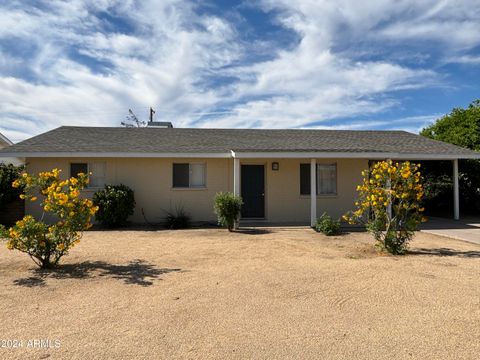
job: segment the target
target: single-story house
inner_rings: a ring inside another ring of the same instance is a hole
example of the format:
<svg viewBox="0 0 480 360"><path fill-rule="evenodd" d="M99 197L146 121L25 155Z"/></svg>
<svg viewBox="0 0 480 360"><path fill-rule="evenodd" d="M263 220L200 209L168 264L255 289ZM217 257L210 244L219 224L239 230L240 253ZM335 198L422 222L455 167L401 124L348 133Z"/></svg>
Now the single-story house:
<svg viewBox="0 0 480 360"><path fill-rule="evenodd" d="M0 163L7 164L12 164L16 166L24 164L24 160L20 158L16 157L4 157L0 155ZM0 149L2 149L9 146L13 144L8 138L1 133L0 134Z"/></svg>
<svg viewBox="0 0 480 360"><path fill-rule="evenodd" d="M361 181L361 171L368 168L369 161L386 159L399 160L452 160L454 167L454 217L459 217L458 159L480 159L480 153L403 131L286 130L175 128L153 123L144 128L86 127L64 126L26 140L0 151L5 156L25 157L28 171L34 173L59 168L65 178L81 172L91 172L91 182L85 193L89 196L106 184L126 184L134 190L137 206L131 221L144 222L144 215L151 222L160 221L165 215L165 211L181 207L189 213L193 221L214 221L213 196L220 191L230 191L243 197L242 219L273 223L313 223L319 214L326 212L337 218L352 208L356 195L356 187ZM38 203L26 202L26 212L37 216L41 215Z"/></svg>

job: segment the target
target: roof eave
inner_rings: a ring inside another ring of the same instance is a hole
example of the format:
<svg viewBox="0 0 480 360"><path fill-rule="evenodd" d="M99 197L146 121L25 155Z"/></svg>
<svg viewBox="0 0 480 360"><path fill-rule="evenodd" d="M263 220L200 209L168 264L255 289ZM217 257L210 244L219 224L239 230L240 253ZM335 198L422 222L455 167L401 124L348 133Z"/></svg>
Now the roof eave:
<svg viewBox="0 0 480 360"><path fill-rule="evenodd" d="M232 151L232 156L236 158L318 158L366 159L377 160L383 159L406 160L444 160L467 159L480 159L480 153L476 154L436 154L414 153L403 153L381 152L250 152Z"/></svg>
<svg viewBox="0 0 480 360"><path fill-rule="evenodd" d="M480 153L468 154L446 154L404 153L382 152L293 152L289 151L277 152L233 151L226 152L171 152L167 153L155 152L148 153L140 152L139 153L133 152L0 152L0 157L42 158L52 158L56 157L63 158L263 158L327 158L350 159L370 159L374 160L379 159L410 160L444 160L467 159L480 159Z"/></svg>
<svg viewBox="0 0 480 360"><path fill-rule="evenodd" d="M228 152L221 152L197 153L193 152L189 153L181 152L173 152L166 153L154 152L150 153L142 152L67 152L10 152L12 153L4 152L0 152L0 157L12 157L35 158L231 158L231 154Z"/></svg>

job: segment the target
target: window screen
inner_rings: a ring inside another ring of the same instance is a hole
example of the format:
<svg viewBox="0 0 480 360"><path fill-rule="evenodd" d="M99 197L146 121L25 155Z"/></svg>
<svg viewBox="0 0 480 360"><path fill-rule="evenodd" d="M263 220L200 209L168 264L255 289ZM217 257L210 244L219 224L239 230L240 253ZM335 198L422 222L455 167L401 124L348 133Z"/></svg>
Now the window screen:
<svg viewBox="0 0 480 360"><path fill-rule="evenodd" d="M90 178L89 187L104 187L105 185L106 173L106 166L105 162L97 162L93 163L90 163L89 166Z"/></svg>
<svg viewBox="0 0 480 360"><path fill-rule="evenodd" d="M185 164L173 164L173 187L182 187L184 188L189 187L189 164L187 163Z"/></svg>
<svg viewBox="0 0 480 360"><path fill-rule="evenodd" d="M206 186L205 164L198 164L196 163L192 164L186 163L181 164L173 164L173 188L197 188Z"/></svg>
<svg viewBox="0 0 480 360"><path fill-rule="evenodd" d="M316 183L317 181L317 194L324 195L331 195L337 193L337 173L336 164L317 164ZM300 164L300 195L310 195L310 187L311 185L310 172L311 164Z"/></svg>
<svg viewBox="0 0 480 360"><path fill-rule="evenodd" d="M75 177L80 173L89 174L89 182L88 187L91 188L104 187L106 180L106 162L97 162L93 163L70 163L70 176Z"/></svg>
<svg viewBox="0 0 480 360"><path fill-rule="evenodd" d="M190 164L190 187L204 187L205 185L205 165L203 164Z"/></svg>
<svg viewBox="0 0 480 360"><path fill-rule="evenodd" d="M336 194L337 190L336 187L337 183L336 176L336 164L317 164L317 194Z"/></svg>
<svg viewBox="0 0 480 360"><path fill-rule="evenodd" d="M88 164L86 163L71 163L70 166L70 176L73 177L77 177L79 173L88 174Z"/></svg>
<svg viewBox="0 0 480 360"><path fill-rule="evenodd" d="M300 164L300 194L303 195L310 195L310 188L311 184L310 173L310 164Z"/></svg>

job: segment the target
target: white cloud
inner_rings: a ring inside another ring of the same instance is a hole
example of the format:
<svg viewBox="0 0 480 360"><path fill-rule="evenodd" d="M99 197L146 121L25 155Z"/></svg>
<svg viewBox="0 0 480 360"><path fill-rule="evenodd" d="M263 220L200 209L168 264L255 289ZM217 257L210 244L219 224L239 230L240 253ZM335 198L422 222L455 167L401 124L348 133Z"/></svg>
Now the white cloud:
<svg viewBox="0 0 480 360"><path fill-rule="evenodd" d="M296 1L282 0L263 0L262 3L266 10L282 10L280 20L283 24L305 34L315 34L317 42L328 47L333 45L340 38L349 38L355 41L371 40L375 38L382 37L392 40L405 40L438 41L454 48L467 47L471 48L480 44L480 28L478 24L480 17L480 8L477 0L425 0L421 1L413 0L398 1L394 0L379 0L370 2L353 0L300 0Z"/></svg>
<svg viewBox="0 0 480 360"><path fill-rule="evenodd" d="M139 8L133 3L128 6L121 2L104 2L102 8L97 4L96 10L113 11L112 7L119 4L115 9L140 29L138 35L99 32L98 22L91 13L92 4L77 1L67 4L58 1L49 12L12 10L5 12L5 17L13 22L23 23L22 30L16 36L23 37L39 49L29 61L30 70L37 74L39 80L31 81L5 76L0 77L0 108L3 114L11 114L0 119L0 131L17 140L63 124L94 125L118 125L130 107L145 110L150 105L159 105L172 115L180 114L208 107L219 101L218 93L194 85L207 72L232 61L238 52L234 41L228 44L233 33L229 24L215 17L197 17L191 7L179 1L141 3ZM105 73L93 73L89 68L74 61L66 54L73 46L78 48L80 53L91 57L97 61L106 61L113 64ZM20 130L17 122L12 122L12 118L35 118L39 125L34 128L25 123L24 129ZM14 36L11 33L2 33L2 37ZM199 29L190 29L190 24Z"/></svg>
<svg viewBox="0 0 480 360"><path fill-rule="evenodd" d="M316 128L325 129L329 129L356 130L368 128L369 129L379 129L390 130L401 129L413 133L417 133L424 128L432 123L442 115L440 114L430 114L432 115L413 116L394 119L386 120L375 120L367 119L360 121L355 121L347 124L333 125L319 126Z"/></svg>
<svg viewBox="0 0 480 360"><path fill-rule="evenodd" d="M303 127L323 121L380 113L401 104L395 96L396 91L437 85L443 80L436 71L428 68L408 67L403 60L392 58L381 52L383 47L401 47L403 43L435 42L448 49L450 57L460 62L476 64L478 59L464 53L480 44L480 8L474 6L475 1L407 1L381 0L369 3L350 0L329 1L301 0L265 0L259 5L273 21L297 35L299 43L283 49L268 41L244 42L233 20L198 11L198 3L176 0L163 1L76 0L44 2L43 9L16 2L0 5L3 25L0 29L0 39L20 44L31 50L22 56L0 51L0 124L0 131L16 141L61 125L118 125L131 107L144 119L149 106L154 106L160 119L173 121L177 126L228 127ZM97 15L100 11L123 21L126 29L115 29ZM244 63L245 58L256 51L257 44L262 46L261 53L270 55L269 59ZM382 126L379 122L351 123L353 127ZM374 59L358 55L370 49L380 52ZM24 78L18 77L19 66L31 75ZM74 52L83 55L82 62L77 61ZM393 122L400 127L411 126L406 123ZM219 81L228 76L229 82Z"/></svg>
<svg viewBox="0 0 480 360"><path fill-rule="evenodd" d="M469 55L458 55L460 56L455 56L447 58L445 62L453 63L468 64L475 65L480 64L480 54L479 56Z"/></svg>

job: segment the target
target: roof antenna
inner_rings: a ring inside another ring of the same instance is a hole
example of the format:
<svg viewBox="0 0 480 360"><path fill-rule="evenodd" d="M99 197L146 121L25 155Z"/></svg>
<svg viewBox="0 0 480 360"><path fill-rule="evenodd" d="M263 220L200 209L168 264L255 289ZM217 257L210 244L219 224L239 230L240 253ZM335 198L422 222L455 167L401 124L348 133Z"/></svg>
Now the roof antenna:
<svg viewBox="0 0 480 360"><path fill-rule="evenodd" d="M148 121L153 122L153 115L155 114L155 110L151 107L150 108L150 114L149 118L150 120Z"/></svg>

